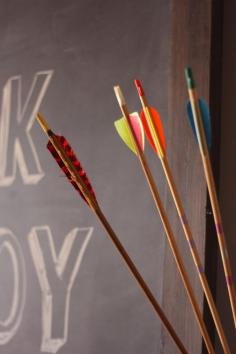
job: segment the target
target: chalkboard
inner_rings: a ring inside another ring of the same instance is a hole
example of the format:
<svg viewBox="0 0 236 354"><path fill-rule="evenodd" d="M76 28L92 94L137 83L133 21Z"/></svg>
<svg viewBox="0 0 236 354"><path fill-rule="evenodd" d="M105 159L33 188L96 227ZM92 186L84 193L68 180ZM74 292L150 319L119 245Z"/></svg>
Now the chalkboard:
<svg viewBox="0 0 236 354"><path fill-rule="evenodd" d="M130 111L140 110L140 106L132 80L139 78L144 82L150 101L157 105L166 129L169 49L169 0L133 1L84 0L30 1L0 0L0 196L0 354L30 353L91 354L144 354L162 353L162 336L161 325L94 216L66 180L46 150L46 139L35 120L35 113L40 110L56 133L65 135L80 158L90 178L104 212L159 301L162 302L163 288L165 239L162 227L137 159L123 144L116 133L112 122L121 116L113 91L113 85L120 84L126 97ZM147 147L147 154L159 186L161 197L165 197L166 187L156 158Z"/></svg>

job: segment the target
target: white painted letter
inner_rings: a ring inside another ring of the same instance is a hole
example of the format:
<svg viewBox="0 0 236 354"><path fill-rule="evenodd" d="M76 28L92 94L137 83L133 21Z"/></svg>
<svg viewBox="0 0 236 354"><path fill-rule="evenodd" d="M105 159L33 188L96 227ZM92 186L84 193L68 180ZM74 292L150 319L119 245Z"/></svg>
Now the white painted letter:
<svg viewBox="0 0 236 354"><path fill-rule="evenodd" d="M0 117L0 187L5 187L10 186L14 182L16 175L16 170L18 166L24 184L36 184L41 180L44 175L39 160L30 132L35 119L35 116L45 95L53 73L52 71L42 71L35 75L29 91L24 103L22 104L23 99L22 94L22 80L21 76L11 77L6 83L3 90L2 107Z"/></svg>
<svg viewBox="0 0 236 354"><path fill-rule="evenodd" d="M41 352L55 353L66 343L68 335L69 312L71 291L77 274L79 270L85 251L91 237L93 231L93 227L83 228L75 228L66 236L60 251L57 256L52 235L49 226L33 227L28 237L32 256L42 292L42 337ZM53 339L52 329L58 332L58 328L62 333ZM82 243L80 239L85 232L85 237Z"/></svg>
<svg viewBox="0 0 236 354"><path fill-rule="evenodd" d="M0 255L5 251L7 251L12 263L12 272L14 281L13 294L11 299L11 303L10 310L8 316L4 320L0 321L0 345L4 345L10 341L15 334L21 322L25 301L26 284L25 267L24 258L22 253L21 248L16 238L9 229L0 228ZM6 270L6 274L11 274L7 268Z"/></svg>

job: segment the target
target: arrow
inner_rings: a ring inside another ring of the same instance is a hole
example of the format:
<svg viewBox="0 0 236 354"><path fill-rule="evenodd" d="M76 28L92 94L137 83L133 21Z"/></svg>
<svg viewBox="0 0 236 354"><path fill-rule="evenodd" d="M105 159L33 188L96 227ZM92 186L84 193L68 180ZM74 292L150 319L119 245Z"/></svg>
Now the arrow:
<svg viewBox="0 0 236 354"><path fill-rule="evenodd" d="M236 295L235 290L227 247L225 236L222 224L222 220L214 179L211 163L208 150L206 137L203 120L202 113L199 106L195 84L192 73L192 69L188 68L185 71L186 80L188 89L189 97L193 114L194 121L194 125L203 165L205 177L206 180L212 208L219 246L224 269L226 283L227 285L231 308L235 326L236 328Z"/></svg>
<svg viewBox="0 0 236 354"><path fill-rule="evenodd" d="M206 344L209 353L215 353L214 349L209 336L198 305L186 270L171 228L167 215L165 211L156 186L155 182L148 164L143 152L138 142L138 140L132 125L129 112L123 95L119 86L115 86L114 89L116 97L120 107L122 113L127 122L127 126L129 127L129 134L133 137L131 138L135 146L135 148L146 178L154 200L156 207L158 211L165 230L166 235L175 259L177 267L179 271L184 285L193 309L194 313L202 335ZM160 155L164 154L164 149L159 141L157 145L153 137L153 140L157 148L158 152ZM149 128L150 130L153 128Z"/></svg>
<svg viewBox="0 0 236 354"><path fill-rule="evenodd" d="M155 148L153 148L154 152L159 156L164 173L173 199L181 224L197 271L201 284L203 290L207 300L215 325L225 353L230 354L230 350L224 332L216 306L214 302L213 298L204 270L201 259L195 244L190 226L189 225L183 206L181 199L178 192L172 172L169 165L168 159L166 155L166 151L163 147L162 141L166 139L162 136L163 132L161 123L157 124L152 112L158 112L154 109L151 109L148 103L142 86L139 80L135 80L135 83L142 106L143 109L141 113L144 117L143 119L151 132L152 139L154 143Z"/></svg>
<svg viewBox="0 0 236 354"><path fill-rule="evenodd" d="M37 118L40 125L49 138L48 148L69 180L80 194L86 201L101 223L109 237L126 264L131 273L134 277L152 306L156 314L160 319L179 349L182 354L188 354L188 353L160 306L156 300L150 289L144 280L122 244L121 243L107 220L102 212L96 199L95 194L85 172L82 168L80 163L75 155L68 142L63 137L59 137L53 133L53 131L49 128L45 119L38 113Z"/></svg>

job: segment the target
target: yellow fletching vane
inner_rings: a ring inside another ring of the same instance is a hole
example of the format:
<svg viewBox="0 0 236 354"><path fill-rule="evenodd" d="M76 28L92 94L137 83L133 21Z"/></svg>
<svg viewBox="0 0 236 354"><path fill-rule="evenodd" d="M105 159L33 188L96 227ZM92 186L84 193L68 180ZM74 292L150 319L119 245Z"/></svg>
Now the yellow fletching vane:
<svg viewBox="0 0 236 354"><path fill-rule="evenodd" d="M137 154L134 140L129 128L128 124L125 118L123 116L121 119L117 120L114 124L117 131L119 135L124 142L129 148L132 151L136 154ZM130 114L130 120L137 140L140 147L143 152L144 150L144 146L145 142L144 131L140 118L137 112L133 112L135 113Z"/></svg>

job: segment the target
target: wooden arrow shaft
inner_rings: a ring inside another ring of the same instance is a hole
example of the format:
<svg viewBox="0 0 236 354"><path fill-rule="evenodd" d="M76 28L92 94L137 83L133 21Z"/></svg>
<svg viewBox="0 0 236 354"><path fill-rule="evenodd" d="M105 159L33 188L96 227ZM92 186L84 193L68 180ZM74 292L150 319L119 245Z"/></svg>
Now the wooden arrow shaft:
<svg viewBox="0 0 236 354"><path fill-rule="evenodd" d="M172 326L168 320L160 306L156 300L150 289L144 280L133 262L130 257L121 243L107 220L98 205L94 210L94 211L113 243L125 262L129 270L136 280L154 309L156 313L159 317L172 338L176 345L179 349L181 353L186 354L188 353Z"/></svg>
<svg viewBox="0 0 236 354"><path fill-rule="evenodd" d="M195 265L197 269L200 281L209 306L223 349L226 354L230 354L230 350L227 341L220 319L217 309L214 302L213 297L208 284L201 261L200 257L198 252L184 211L174 180L172 173L170 169L166 155L160 154L159 155L161 162L171 194L175 204L185 235L188 242L189 246ZM146 98L143 93L143 96L139 96L150 129L153 121L149 111L147 113L148 107L148 103ZM200 129L197 135L198 140L201 145L201 151L205 153L207 152L207 146L204 140L204 130L201 120L199 123ZM155 133L151 128L152 137L154 142L157 149L159 149L160 142L160 138L156 129ZM195 101L195 96L191 92L191 102ZM197 115L195 113L195 119L199 114L199 110ZM158 152L161 150L157 150Z"/></svg>
<svg viewBox="0 0 236 354"><path fill-rule="evenodd" d="M221 216L217 195L209 156L202 156L203 165L206 179L212 208L217 235L218 242L220 250L225 276L232 312L233 317L235 326L236 328L236 296L230 262L227 247Z"/></svg>
<svg viewBox="0 0 236 354"><path fill-rule="evenodd" d="M97 202L90 194L83 180L80 176L77 170L61 146L57 139L56 135L49 129L45 120L39 115L40 124L47 135L54 148L66 167L70 173L73 180L81 190L89 205L103 226L113 243L125 262L128 268L140 286L148 300L149 300L154 309L156 313L160 318L165 327L168 331L173 340L176 344L182 354L188 354L182 342L179 338L174 329L170 323L159 305L151 291L147 285L131 259L110 225L101 210Z"/></svg>
<svg viewBox="0 0 236 354"><path fill-rule="evenodd" d="M179 271L186 290L192 306L193 310L203 338L207 347L208 353L215 353L214 349L209 336L198 305L190 282L184 265L179 251L175 240L173 234L168 218L166 214L159 195L155 182L144 155L138 144L136 137L133 130L132 125L129 119L129 113L127 108L124 104L121 108L123 115L127 120L128 124L129 124L130 132L133 136L136 147L138 154L139 159L150 188L155 204L160 216L162 222L172 251Z"/></svg>
<svg viewBox="0 0 236 354"><path fill-rule="evenodd" d="M40 123L47 135L50 141L66 167L70 173L73 180L78 186L82 192L87 201L89 205L96 215L106 231L113 243L125 262L128 268L140 286L144 293L147 298L150 302L165 327L182 354L188 354L188 353L178 336L159 305L151 291L138 271L135 265L129 256L127 252L121 243L113 230L102 212L98 204L91 195L75 167L68 157L63 149L60 145L55 135L48 127L43 118Z"/></svg>
<svg viewBox="0 0 236 354"><path fill-rule="evenodd" d="M186 216L183 208L181 200L176 187L175 183L168 161L165 156L161 161L162 165L171 194L173 198L184 233L188 242L189 246L198 274L204 293L216 327L223 349L225 354L231 354L230 349L223 329L217 309L207 280L201 260L193 238L191 230Z"/></svg>
<svg viewBox="0 0 236 354"><path fill-rule="evenodd" d="M236 327L236 297L234 285L228 253L226 241L223 229L222 220L216 190L211 164L207 147L206 137L205 134L201 117L201 111L200 111L196 89L189 88L188 91L192 108L194 120L200 151L206 180L212 208L217 235L225 276L228 291L232 313L235 327Z"/></svg>

